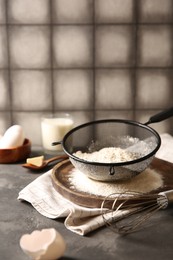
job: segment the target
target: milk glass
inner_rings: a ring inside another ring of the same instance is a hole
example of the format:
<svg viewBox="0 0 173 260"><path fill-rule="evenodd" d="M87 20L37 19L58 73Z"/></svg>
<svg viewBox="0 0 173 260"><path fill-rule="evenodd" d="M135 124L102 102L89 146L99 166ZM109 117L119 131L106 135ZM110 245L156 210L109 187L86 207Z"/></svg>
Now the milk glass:
<svg viewBox="0 0 173 260"><path fill-rule="evenodd" d="M43 148L46 153L53 153L55 154L59 152L62 152L62 147L60 143L60 145L52 146L52 143L58 141L62 141L65 134L73 128L74 123L72 118L69 114L63 113L58 113L60 114L46 116L42 117L41 122L41 126L42 142Z"/></svg>

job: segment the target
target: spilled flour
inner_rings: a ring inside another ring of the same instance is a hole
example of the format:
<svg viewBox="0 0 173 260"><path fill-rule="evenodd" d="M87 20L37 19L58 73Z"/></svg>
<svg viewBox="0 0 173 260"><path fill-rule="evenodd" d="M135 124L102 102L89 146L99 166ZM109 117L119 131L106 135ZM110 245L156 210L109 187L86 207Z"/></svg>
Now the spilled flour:
<svg viewBox="0 0 173 260"><path fill-rule="evenodd" d="M135 177L127 181L117 182L102 182L96 181L87 177L87 176L75 168L73 168L69 174L69 178L70 187L71 189L87 193L87 194L101 196L107 196L113 193L121 193L127 191L131 191L147 193L159 188L163 186L163 180L161 176L154 170L149 168L144 171Z"/></svg>

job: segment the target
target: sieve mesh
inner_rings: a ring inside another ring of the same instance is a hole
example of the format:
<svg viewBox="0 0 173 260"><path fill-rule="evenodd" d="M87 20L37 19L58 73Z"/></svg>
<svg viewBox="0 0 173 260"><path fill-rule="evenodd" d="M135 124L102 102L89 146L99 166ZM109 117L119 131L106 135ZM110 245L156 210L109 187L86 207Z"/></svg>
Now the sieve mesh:
<svg viewBox="0 0 173 260"><path fill-rule="evenodd" d="M150 164L153 157L156 152L160 146L160 138L156 131L149 127L139 123L133 121L125 120L109 119L111 120L100 120L87 123L73 129L64 137L63 142L63 147L66 153L68 154L73 165L89 177L97 180L106 181L118 180L127 179L137 174L142 171ZM84 153L92 153L106 147L118 147L122 149L126 150L130 152L136 153L137 157L133 160L126 161L122 162L116 162L106 163L102 161L97 162L95 161L93 162L82 159L74 155L74 153L80 150Z"/></svg>

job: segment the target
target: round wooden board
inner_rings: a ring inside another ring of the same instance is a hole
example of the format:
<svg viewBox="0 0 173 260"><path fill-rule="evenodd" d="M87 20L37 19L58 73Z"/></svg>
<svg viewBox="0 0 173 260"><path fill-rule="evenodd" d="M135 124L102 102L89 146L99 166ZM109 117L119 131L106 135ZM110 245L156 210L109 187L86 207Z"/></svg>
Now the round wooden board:
<svg viewBox="0 0 173 260"><path fill-rule="evenodd" d="M70 179L69 181L71 171L74 167L69 160L69 159L66 160L61 162L56 165L53 169L51 177L52 177L52 182L55 189L65 198L72 202L81 206L92 208L100 208L105 198L104 196L99 196L92 194L87 193L79 190L71 184ZM151 192L152 193L158 193L162 191L167 190L173 189L173 164L156 158L155 157L153 161L151 164L151 168L155 169L158 173L162 175L164 181L164 185L160 188ZM116 199L114 198L115 199L110 199L110 203Z"/></svg>
<svg viewBox="0 0 173 260"><path fill-rule="evenodd" d="M70 172L74 167L69 160L66 160L59 163L53 168L52 177L52 182L55 189L64 197L72 202L85 207L95 208L98 207L100 208L102 201L103 203L104 197L91 194L93 195L78 190L71 187L71 184L69 180L70 174Z"/></svg>

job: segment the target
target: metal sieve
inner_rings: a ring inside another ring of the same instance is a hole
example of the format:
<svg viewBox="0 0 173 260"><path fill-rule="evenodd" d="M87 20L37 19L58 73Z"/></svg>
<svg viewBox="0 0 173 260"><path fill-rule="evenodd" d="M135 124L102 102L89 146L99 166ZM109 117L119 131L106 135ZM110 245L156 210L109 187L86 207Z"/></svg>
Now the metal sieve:
<svg viewBox="0 0 173 260"><path fill-rule="evenodd" d="M173 115L173 108L171 108L153 116L144 124L135 121L119 119L108 119L93 121L80 125L74 128L65 135L62 141L53 143L53 145L61 144L65 153L68 155L71 162L75 167L88 176L88 177L98 181L120 181L129 179L137 175L146 169L150 164L154 156L158 150L161 144L161 140L159 134L152 128L148 126L148 124L162 121ZM92 153L106 147L118 147L124 150L135 154L135 159L121 162L113 162L109 163L100 161L91 161L82 159L73 154L79 151L86 153Z"/></svg>

